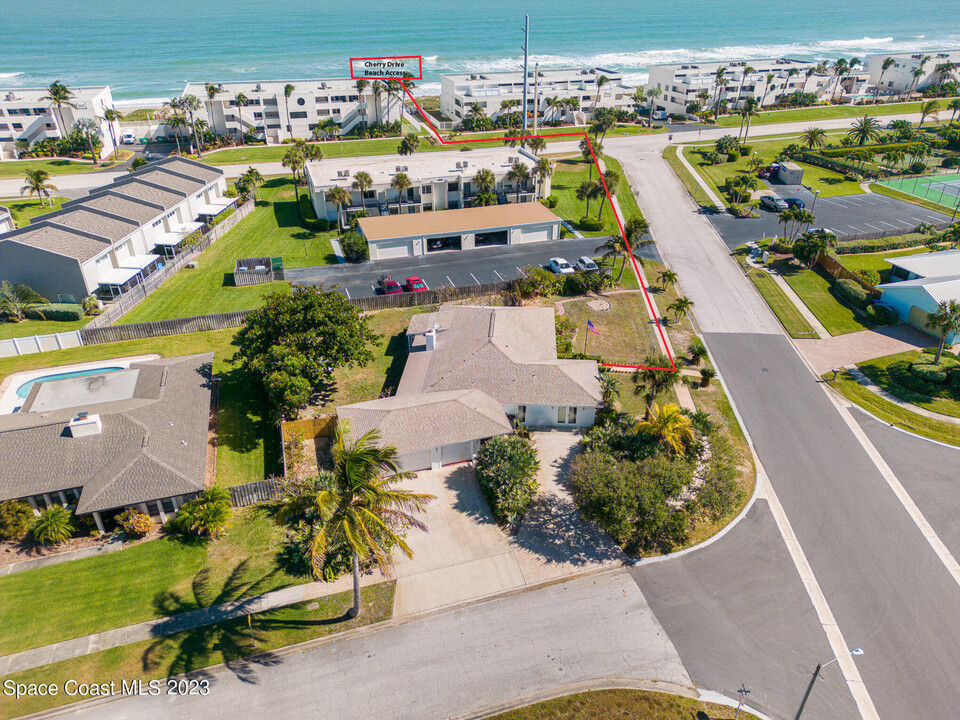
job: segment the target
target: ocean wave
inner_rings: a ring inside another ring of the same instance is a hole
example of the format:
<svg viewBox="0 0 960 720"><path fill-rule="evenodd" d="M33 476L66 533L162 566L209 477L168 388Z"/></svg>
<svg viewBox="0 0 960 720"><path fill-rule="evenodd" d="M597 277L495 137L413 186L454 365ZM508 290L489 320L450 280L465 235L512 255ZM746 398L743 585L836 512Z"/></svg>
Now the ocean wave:
<svg viewBox="0 0 960 720"><path fill-rule="evenodd" d="M842 48L853 48L860 47L872 49L882 45L886 46L891 44L895 41L893 37L881 38L876 38L864 37L858 40L836 40L820 41L816 44L826 48L831 48L835 47Z"/></svg>
<svg viewBox="0 0 960 720"><path fill-rule="evenodd" d="M25 72L0 72L0 79L7 79L19 76L25 75Z"/></svg>
<svg viewBox="0 0 960 720"><path fill-rule="evenodd" d="M436 63L438 59L438 58L437 54L432 56L422 56L422 60L426 62L432 63Z"/></svg>
<svg viewBox="0 0 960 720"><path fill-rule="evenodd" d="M257 71L257 67L253 66L238 66L234 67L230 67L229 70L236 73L243 74L247 74L252 73Z"/></svg>
<svg viewBox="0 0 960 720"><path fill-rule="evenodd" d="M435 96L440 94L441 88L440 83L424 82L426 83L418 83L413 90L412 93L415 97L428 96Z"/></svg>

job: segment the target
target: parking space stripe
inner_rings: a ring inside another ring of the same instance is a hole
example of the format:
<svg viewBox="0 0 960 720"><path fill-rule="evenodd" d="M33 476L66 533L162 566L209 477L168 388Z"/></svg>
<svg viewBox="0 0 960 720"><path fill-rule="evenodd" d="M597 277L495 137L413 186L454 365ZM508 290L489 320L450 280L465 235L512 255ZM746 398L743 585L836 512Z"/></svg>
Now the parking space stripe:
<svg viewBox="0 0 960 720"><path fill-rule="evenodd" d="M849 228L853 230L857 233L859 233L866 232L855 226L848 226Z"/></svg>
<svg viewBox="0 0 960 720"><path fill-rule="evenodd" d="M445 276L448 282L450 282L451 287L456 287L455 283L448 277L450 276Z"/></svg>
<svg viewBox="0 0 960 720"><path fill-rule="evenodd" d="M474 274L472 273L470 273L471 276L474 280L477 285L479 285L481 284Z"/></svg>
<svg viewBox="0 0 960 720"><path fill-rule="evenodd" d="M347 298L350 299L351 299L350 292L349 294L349 289L345 287L344 290L345 293Z"/></svg>
<svg viewBox="0 0 960 720"><path fill-rule="evenodd" d="M495 270L494 271L494 272L501 281L505 281L503 277Z"/></svg>
<svg viewBox="0 0 960 720"><path fill-rule="evenodd" d="M865 223L866 226L878 231L881 231L882 233L882 228L880 228L874 225L868 224L870 223Z"/></svg>
<svg viewBox="0 0 960 720"><path fill-rule="evenodd" d="M887 225L888 227L895 228L895 230L898 226L888 223L884 221L878 221L882 224Z"/></svg>
<svg viewBox="0 0 960 720"><path fill-rule="evenodd" d="M519 272L522 277L526 277L526 273L518 266L516 266L517 271Z"/></svg>

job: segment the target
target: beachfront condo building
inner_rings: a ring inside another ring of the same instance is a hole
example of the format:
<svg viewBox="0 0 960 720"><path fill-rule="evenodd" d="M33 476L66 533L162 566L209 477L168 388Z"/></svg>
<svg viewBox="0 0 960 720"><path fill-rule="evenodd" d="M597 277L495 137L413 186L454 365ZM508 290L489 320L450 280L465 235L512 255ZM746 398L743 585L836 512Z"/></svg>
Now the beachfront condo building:
<svg viewBox="0 0 960 720"><path fill-rule="evenodd" d="M938 84L942 80L958 80L958 72L956 68L950 70L948 63L960 67L960 49L912 53L882 54L870 54L865 57L864 64L870 75L870 84L875 87L880 85L880 96L918 91L928 86ZM883 65L888 58L894 62L884 69Z"/></svg>
<svg viewBox="0 0 960 720"><path fill-rule="evenodd" d="M535 106L538 110L540 122L563 121L583 124L592 119L596 107L610 107L627 110L634 110L633 94L637 88L626 85L620 72L597 67L593 68L542 70L537 74L531 69L528 73L527 111L531 118ZM496 119L500 114L519 111L523 101L524 76L523 71L461 74L441 74L440 110L457 126L470 114L472 105L477 105L485 117ZM558 101L576 101L576 106L562 105ZM604 76L606 81L598 82Z"/></svg>
<svg viewBox="0 0 960 720"><path fill-rule="evenodd" d="M651 66L646 91L655 88L660 91L653 104L653 110L672 114L684 114L692 103L701 103L709 107L723 99L731 111L744 103L747 98L755 98L761 106L772 106L780 96L798 91L824 97L833 89L836 78L830 73L817 71L817 63L781 58L766 59L737 60L725 62L671 63ZM717 70L724 67L723 85L718 85ZM846 92L842 86L837 93ZM704 92L708 100L701 99Z"/></svg>
<svg viewBox="0 0 960 720"><path fill-rule="evenodd" d="M404 93L388 93L382 81L369 80L361 93L354 79L307 80L252 82L188 83L183 94L191 94L201 100L203 107L199 114L214 132L239 138L241 123L244 133L251 133L271 145L292 138L310 138L315 127L322 126L331 119L342 135L365 123L394 122L402 118ZM246 99L246 105L237 106L237 96L242 94ZM287 95L288 85L292 88Z"/></svg>
<svg viewBox="0 0 960 720"><path fill-rule="evenodd" d="M46 88L33 89L13 88L0 90L0 160L18 158L18 140L30 146L46 138L60 138L69 135L79 120L88 118L97 121L103 146L99 156L106 157L115 151L108 121L104 120L104 112L114 106L110 88L106 86L94 87L70 87L73 96L68 104L56 107L51 100L44 98L50 94ZM113 137L120 138L119 124L115 123Z"/></svg>

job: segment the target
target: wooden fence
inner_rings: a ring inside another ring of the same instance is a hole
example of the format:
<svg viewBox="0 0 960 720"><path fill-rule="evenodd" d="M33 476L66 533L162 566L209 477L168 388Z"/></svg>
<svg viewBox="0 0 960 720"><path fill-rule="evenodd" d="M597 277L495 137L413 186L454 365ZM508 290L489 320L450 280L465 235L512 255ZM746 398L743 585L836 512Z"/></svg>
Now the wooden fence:
<svg viewBox="0 0 960 720"><path fill-rule="evenodd" d="M232 504L236 507L244 507L276 498L280 494L283 484L282 480L277 478L269 478L264 480L252 482L228 488L232 500Z"/></svg>
<svg viewBox="0 0 960 720"><path fill-rule="evenodd" d="M378 310L390 308L409 307L428 305L436 305L445 302L500 293L509 289L512 281L504 281L477 285L449 288L445 287L423 292L410 292L398 294L356 298L349 299L350 303L364 310Z"/></svg>
<svg viewBox="0 0 960 720"><path fill-rule="evenodd" d="M237 311L233 312L149 322L93 328L89 325L79 330L84 345L88 345L172 335L219 330L238 327L243 324L246 316L250 311Z"/></svg>
<svg viewBox="0 0 960 720"><path fill-rule="evenodd" d="M849 279L855 281L862 287L870 292L874 299L880 298L883 292L871 285L857 275L846 268L838 261L826 253L821 253L817 260L817 264L821 266L824 270L837 279Z"/></svg>
<svg viewBox="0 0 960 720"><path fill-rule="evenodd" d="M901 236L915 231L906 232L902 229L889 229L891 230L859 233L847 235L838 235L838 246L835 250L840 254L844 254L843 247L840 243L845 243L871 239L879 239L889 237ZM941 223L931 223L932 227L939 231L945 230L951 227L952 223L950 221Z"/></svg>
<svg viewBox="0 0 960 720"><path fill-rule="evenodd" d="M337 422L336 415L330 415L285 422L281 423L281 431L283 443L289 442L299 433L304 440L310 440L320 437L333 437Z"/></svg>

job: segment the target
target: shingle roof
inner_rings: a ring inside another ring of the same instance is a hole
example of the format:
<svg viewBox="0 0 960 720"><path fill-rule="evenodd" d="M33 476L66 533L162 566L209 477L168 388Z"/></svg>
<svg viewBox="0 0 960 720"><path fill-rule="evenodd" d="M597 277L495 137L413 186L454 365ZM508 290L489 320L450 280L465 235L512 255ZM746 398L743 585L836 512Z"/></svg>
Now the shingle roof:
<svg viewBox="0 0 960 720"><path fill-rule="evenodd" d="M933 252L901 257L885 259L894 267L898 267L923 277L942 277L960 275L960 250L948 250L950 251Z"/></svg>
<svg viewBox="0 0 960 720"><path fill-rule="evenodd" d="M399 453L406 453L427 448L485 438L512 432L512 427L499 402L482 392L475 390L458 390L445 392L432 392L403 396L397 396L344 406L337 408L338 418L348 420L355 438L373 429L380 431L384 441L395 446Z"/></svg>
<svg viewBox="0 0 960 720"><path fill-rule="evenodd" d="M84 513L200 491L204 487L210 395L212 353L131 364L140 371L132 398L41 413L22 412L0 417L0 499L16 498L75 487L82 487L77 512ZM65 436L64 427L80 410L101 415L102 434L78 438Z"/></svg>
<svg viewBox="0 0 960 720"><path fill-rule="evenodd" d="M70 206L75 207L87 207L99 210L130 219L142 225L156 218L162 211L135 199L127 197L121 197L109 192L105 192L81 200Z"/></svg>
<svg viewBox="0 0 960 720"><path fill-rule="evenodd" d="M160 189L139 181L135 180L120 184L108 186L110 190L120 194L159 205L166 210L175 206L184 200L184 196L165 190Z"/></svg>
<svg viewBox="0 0 960 720"><path fill-rule="evenodd" d="M85 209L81 205L69 211L52 217L36 218L33 222L45 219L57 225L80 230L106 238L112 242L117 242L139 229L140 225L134 221L122 221Z"/></svg>
<svg viewBox="0 0 960 720"><path fill-rule="evenodd" d="M88 237L80 233L73 232L68 229L45 224L40 224L36 226L29 226L26 231L1 240L5 242L15 242L69 257L75 258L81 262L85 261L101 252L111 245L109 241Z"/></svg>
<svg viewBox="0 0 960 720"><path fill-rule="evenodd" d="M208 184L220 178L224 173L220 170L178 157L168 157L153 165L154 168L158 167L166 169L201 180L204 184Z"/></svg>
<svg viewBox="0 0 960 720"><path fill-rule="evenodd" d="M430 212L360 218L359 224L364 236L370 241L424 235L452 234L534 223L558 222L559 218L539 202L527 202Z"/></svg>
<svg viewBox="0 0 960 720"><path fill-rule="evenodd" d="M189 195L205 187L207 183L200 180L187 178L180 175L165 171L163 168L157 167L150 169L146 172L137 173L134 177L140 180L154 184Z"/></svg>

